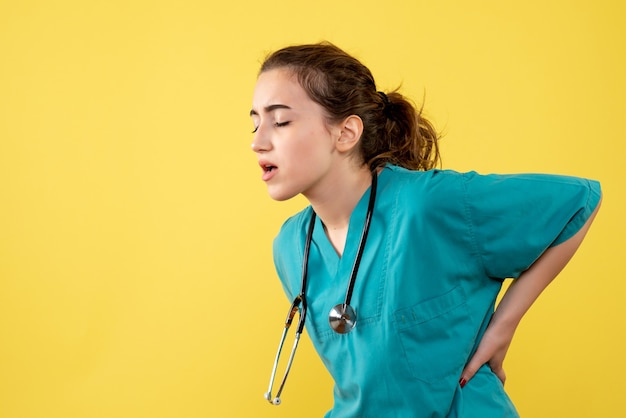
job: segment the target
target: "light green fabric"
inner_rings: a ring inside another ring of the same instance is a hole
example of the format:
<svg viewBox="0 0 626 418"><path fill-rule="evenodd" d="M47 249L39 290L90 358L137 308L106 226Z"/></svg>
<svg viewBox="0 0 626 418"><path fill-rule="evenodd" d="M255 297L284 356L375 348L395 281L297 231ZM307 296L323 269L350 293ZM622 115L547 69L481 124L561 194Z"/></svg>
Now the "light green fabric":
<svg viewBox="0 0 626 418"><path fill-rule="evenodd" d="M517 277L549 247L564 241L580 229L599 201L600 189L598 182L570 177L543 175L484 175L446 171L415 172L388 165L379 176L378 193L369 236L354 289L352 304L358 315L356 330L344 335L335 334L328 325L328 312L335 304L343 302L366 213L369 189L364 195L352 214L343 257L339 257L328 240L318 218L314 231L309 262L307 331L316 349L335 381L334 408L325 416L334 418L355 417L385 418L458 417L469 418L516 417L517 413L497 378L486 365L462 390L458 383L462 369L476 347L493 312L495 300L504 278ZM275 264L288 298L300 293L303 248L311 212L310 207L286 221L274 243ZM316 390L314 386L301 390Z"/></svg>

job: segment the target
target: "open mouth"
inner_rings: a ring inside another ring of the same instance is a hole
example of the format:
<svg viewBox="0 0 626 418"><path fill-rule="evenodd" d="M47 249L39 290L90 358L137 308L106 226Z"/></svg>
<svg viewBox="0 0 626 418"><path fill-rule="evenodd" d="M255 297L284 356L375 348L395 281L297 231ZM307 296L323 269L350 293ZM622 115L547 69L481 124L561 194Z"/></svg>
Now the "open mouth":
<svg viewBox="0 0 626 418"><path fill-rule="evenodd" d="M264 171L267 172L272 172L275 168L276 170L276 166L270 165L265 165L263 166L262 166Z"/></svg>

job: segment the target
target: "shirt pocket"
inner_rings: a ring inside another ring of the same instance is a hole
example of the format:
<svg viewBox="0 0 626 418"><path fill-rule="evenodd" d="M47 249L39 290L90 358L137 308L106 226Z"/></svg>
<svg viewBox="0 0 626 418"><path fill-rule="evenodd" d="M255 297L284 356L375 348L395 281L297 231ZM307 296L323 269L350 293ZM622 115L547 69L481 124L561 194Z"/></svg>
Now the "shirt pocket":
<svg viewBox="0 0 626 418"><path fill-rule="evenodd" d="M412 306L398 310L394 314L394 322L408 369L416 379L426 382L433 382L449 376L459 377L473 346L475 333L469 315L464 293L462 287L456 287L446 293L418 303Z"/></svg>

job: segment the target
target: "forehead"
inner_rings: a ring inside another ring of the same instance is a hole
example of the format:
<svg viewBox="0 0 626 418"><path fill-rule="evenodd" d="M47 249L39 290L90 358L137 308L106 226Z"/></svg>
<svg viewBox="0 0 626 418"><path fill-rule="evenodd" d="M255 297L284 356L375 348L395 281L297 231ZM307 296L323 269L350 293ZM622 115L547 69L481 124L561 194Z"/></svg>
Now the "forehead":
<svg viewBox="0 0 626 418"><path fill-rule="evenodd" d="M313 103L292 72L286 69L277 68L261 73L258 77L253 96L253 110L259 112L263 109L278 104L283 104L295 109L307 106Z"/></svg>

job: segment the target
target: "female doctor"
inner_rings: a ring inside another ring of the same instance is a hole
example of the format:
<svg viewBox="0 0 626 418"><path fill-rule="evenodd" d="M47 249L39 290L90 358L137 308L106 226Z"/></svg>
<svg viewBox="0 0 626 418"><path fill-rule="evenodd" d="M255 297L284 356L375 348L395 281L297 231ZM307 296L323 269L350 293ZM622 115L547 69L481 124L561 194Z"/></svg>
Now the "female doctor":
<svg viewBox="0 0 626 418"><path fill-rule="evenodd" d="M318 353L334 380L334 405L325 417L459 417L468 418L515 417L519 415L502 387L506 377L502 364L518 323L539 295L563 268L579 246L598 209L601 198L599 183L581 178L547 175L484 175L435 169L439 158L437 135L432 125L399 92L378 92L372 73L356 59L329 43L287 47L271 54L262 65L254 92L251 116L254 127L253 145L270 197L281 202L302 193L311 205L285 222L274 242L274 262L286 294L293 301L282 337L293 322L298 339L304 324ZM277 357L266 399L278 405L287 373L276 376ZM504 278L516 278L496 308L495 302ZM298 341L285 355L292 357Z"/></svg>

